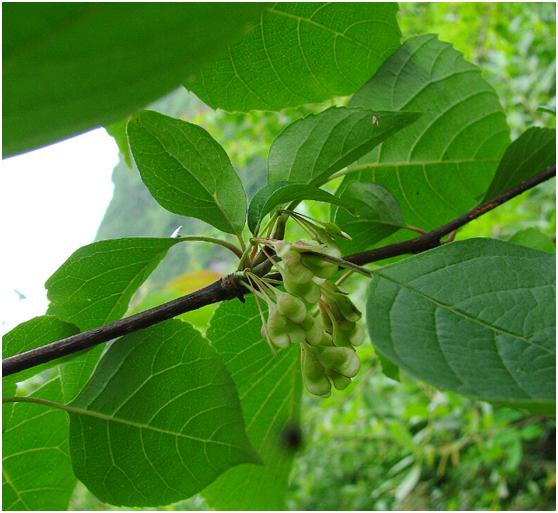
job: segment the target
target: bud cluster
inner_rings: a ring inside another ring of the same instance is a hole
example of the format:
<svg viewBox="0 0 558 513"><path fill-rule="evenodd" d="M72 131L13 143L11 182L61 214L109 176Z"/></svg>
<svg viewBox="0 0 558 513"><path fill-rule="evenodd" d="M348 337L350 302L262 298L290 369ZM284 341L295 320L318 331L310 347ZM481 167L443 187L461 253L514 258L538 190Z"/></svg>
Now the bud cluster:
<svg viewBox="0 0 558 513"><path fill-rule="evenodd" d="M328 257L341 258L341 251L329 240L327 245L318 241L299 241L292 243L282 240L266 239L264 244L273 249L281 264L270 257L281 274L286 292L267 286L260 278L255 280L260 290L254 292L268 304L269 313L267 322L262 318L262 335L271 347L285 348L294 343L300 344L303 382L310 393L324 397L330 396L332 383L337 390L345 389L359 370L360 362L354 348L364 341L364 330L357 323L361 317L361 313L346 294L334 283L326 280L338 271L338 264L307 253L317 253ZM306 304L319 306L320 320L307 312Z"/></svg>

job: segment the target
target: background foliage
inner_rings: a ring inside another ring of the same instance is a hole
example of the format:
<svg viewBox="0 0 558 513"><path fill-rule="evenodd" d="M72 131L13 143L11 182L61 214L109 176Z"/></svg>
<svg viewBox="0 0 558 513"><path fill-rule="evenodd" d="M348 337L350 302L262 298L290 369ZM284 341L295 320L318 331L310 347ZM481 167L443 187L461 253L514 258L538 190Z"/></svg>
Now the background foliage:
<svg viewBox="0 0 558 513"><path fill-rule="evenodd" d="M303 393L302 444L296 455L287 493L287 505L292 510L405 509L555 509L555 421L438 391L402 374L400 384L382 375L380 361L368 342L358 350L362 363L361 374L352 387L325 401ZM555 4L440 4L402 3L398 17L404 38L417 34L434 33L463 53L466 59L480 66L484 77L496 88L512 131L512 140L534 123L554 127L556 118L537 109L542 105L555 105ZM225 148L242 180L249 199L265 182L265 157L274 138L288 123L310 112L318 112L330 105L345 105L349 99L343 98L317 106L289 109L279 113L230 114L209 109L193 95L180 89L151 106L154 110L201 125ZM201 221L168 213L152 199L136 172L130 173L123 160L114 170L115 194L96 239L136 236L167 236L182 224L181 234L208 233L216 236L218 232ZM229 268L233 258L224 249L191 243L174 245L166 259L132 299L131 308L143 309L187 293L183 284L195 278L201 286ZM506 240L523 230L535 227L555 241L555 187L548 183L510 202L461 230L457 238L484 235ZM101 503L78 483L71 502L71 509L117 509ZM184 316L203 330L207 328L213 305ZM208 509L204 500L199 495L187 501L161 509ZM346 285L360 301L363 310L366 284L352 278ZM314 217L324 217L328 211L315 202L308 210Z"/></svg>

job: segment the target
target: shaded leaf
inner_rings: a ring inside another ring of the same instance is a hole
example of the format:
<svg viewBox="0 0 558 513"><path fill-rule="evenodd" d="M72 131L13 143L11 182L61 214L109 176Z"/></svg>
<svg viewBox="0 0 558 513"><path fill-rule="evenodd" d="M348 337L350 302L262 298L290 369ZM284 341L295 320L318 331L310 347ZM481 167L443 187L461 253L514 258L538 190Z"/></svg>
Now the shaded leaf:
<svg viewBox="0 0 558 513"><path fill-rule="evenodd" d="M532 228L526 228L518 231L507 241L515 244L519 244L534 249L541 251L546 251L552 253L556 252L555 244L550 237L539 230L531 227Z"/></svg>
<svg viewBox="0 0 558 513"><path fill-rule="evenodd" d="M482 202L488 201L500 194L514 187L529 178L541 172L549 166L556 163L556 130L537 127L533 127L524 132L521 136L508 146L501 161L491 184Z"/></svg>
<svg viewBox="0 0 558 513"><path fill-rule="evenodd" d="M321 185L334 173L344 168L369 152L383 141L402 129L413 123L422 115L418 112L380 112L357 108L332 107L318 114L311 114L290 124L274 141L269 151L268 162L268 182L288 181Z"/></svg>
<svg viewBox="0 0 558 513"><path fill-rule="evenodd" d="M338 209L335 216L335 222L340 228L351 236L353 240L338 238L337 243L344 254L360 252L395 232L405 225L400 205L395 198L385 187L370 183L364 183L352 182L344 189L340 197L354 206L357 216L353 216L345 210Z"/></svg>
<svg viewBox="0 0 558 513"><path fill-rule="evenodd" d="M84 331L115 321L125 315L131 296L162 260L170 247L180 242L180 239L160 238L124 238L96 242L78 249L47 281L45 285L48 290L47 296L50 301L47 313L74 324Z"/></svg>
<svg viewBox="0 0 558 513"><path fill-rule="evenodd" d="M70 405L70 449L76 476L101 500L110 504L142 507L168 504L188 497L202 490L220 474L232 466L242 463L259 463L260 459L246 437L240 404L234 384L220 356L192 326L179 320L169 320L155 326L123 337L111 346L100 362L90 381L79 396Z"/></svg>
<svg viewBox="0 0 558 513"><path fill-rule="evenodd" d="M284 443L284 431L299 422L302 385L298 344L277 353L275 358L260 333L261 319L253 296L248 296L244 305L236 301L221 303L214 314L207 335L213 345L222 355L239 392L248 437L264 461L264 467L243 465L229 470L201 493L215 509L240 510L285 510L285 495L294 456L293 450Z"/></svg>
<svg viewBox="0 0 558 513"><path fill-rule="evenodd" d="M556 374L555 255L496 240L480 238L454 242L377 270L370 287L367 308L367 323L371 340L376 349L401 368L441 389L447 389L473 398L547 414L555 414Z"/></svg>
<svg viewBox="0 0 558 513"><path fill-rule="evenodd" d="M3 157L34 149L97 127L110 125L178 87L183 79L200 68L234 40L259 17L262 5L257 3L167 3L163 4L145 3L130 4L114 3L14 3L3 7Z"/></svg>
<svg viewBox="0 0 558 513"><path fill-rule="evenodd" d="M461 54L432 35L411 37L384 64L376 74L354 95L349 107L359 107L375 110L415 110L424 112L420 119L383 143L351 168L353 172L347 175L340 187L341 192L351 181L370 182L385 186L396 198L401 206L406 223L429 231L459 216L474 206L486 191L502 155L509 142L509 131L504 113L494 89L484 80L478 68L464 60ZM407 239L416 235L404 230L393 235L390 242Z"/></svg>
<svg viewBox="0 0 558 513"><path fill-rule="evenodd" d="M207 66L184 83L211 108L222 108L229 111L274 110L310 103L318 103L333 97L353 94L400 45L401 34L396 18L398 4L379 3L294 3L267 4L261 16L260 23L247 32L239 41L231 45Z"/></svg>
<svg viewBox="0 0 558 513"><path fill-rule="evenodd" d="M294 201L311 200L329 203L337 205L354 212L353 206L348 202L314 186L290 182L273 182L265 186L256 193L252 199L248 211L248 226L251 232L255 233L262 219L276 207L282 204Z"/></svg>
<svg viewBox="0 0 558 513"><path fill-rule="evenodd" d="M127 129L130 146L142 179L152 195L163 207L171 212L200 219L225 232L240 234L245 223L246 209L246 197L242 184L225 151L204 129L196 125L151 111L143 111L131 117Z"/></svg>
<svg viewBox="0 0 558 513"><path fill-rule="evenodd" d="M2 501L3 510L67 510L77 480L72 470L68 444L68 417L64 411L30 403L13 403L13 411L9 426L3 431L2 442L3 472ZM65 402L59 375L49 381L30 395L33 397L58 402Z"/></svg>

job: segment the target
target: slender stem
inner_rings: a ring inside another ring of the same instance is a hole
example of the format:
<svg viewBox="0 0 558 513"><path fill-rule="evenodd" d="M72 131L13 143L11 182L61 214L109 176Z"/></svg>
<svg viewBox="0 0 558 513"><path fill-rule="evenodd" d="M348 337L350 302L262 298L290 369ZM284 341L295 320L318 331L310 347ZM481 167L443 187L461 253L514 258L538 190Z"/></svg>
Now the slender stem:
<svg viewBox="0 0 558 513"><path fill-rule="evenodd" d="M3 376L14 374L21 371L94 346L153 325L186 312L198 309L206 305L236 298L243 300L243 296L248 292L244 286L236 280L235 275L229 275L210 285L188 295L146 311L38 348L3 359L2 364ZM458 218L420 237L348 256L342 260L358 265L361 265L404 254L414 254L440 246L443 237L518 195L555 176L556 168L555 163L542 172L506 192L501 194L489 201L477 206ZM271 270L271 262L265 261L253 267L252 272L260 277L265 275ZM280 279L280 275L274 275L269 278Z"/></svg>
<svg viewBox="0 0 558 513"><path fill-rule="evenodd" d="M234 253L238 258L242 258L242 250L235 245L217 238L212 237L208 236L179 236L179 239L189 241L194 241L209 242L217 244L228 249ZM244 245L244 243L240 238L242 245Z"/></svg>

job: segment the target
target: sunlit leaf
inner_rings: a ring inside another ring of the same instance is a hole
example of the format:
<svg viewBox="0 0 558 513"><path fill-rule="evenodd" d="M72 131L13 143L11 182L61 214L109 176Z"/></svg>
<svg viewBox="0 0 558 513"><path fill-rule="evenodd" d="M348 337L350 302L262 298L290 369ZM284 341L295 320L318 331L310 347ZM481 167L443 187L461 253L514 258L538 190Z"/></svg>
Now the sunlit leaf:
<svg viewBox="0 0 558 513"><path fill-rule="evenodd" d="M222 108L229 111L274 110L310 103L318 103L333 97L353 94L400 45L401 34L396 17L398 6L394 3L307 3L295 2L267 4L257 25L205 67L186 81L185 86L212 108Z"/></svg>
<svg viewBox="0 0 558 513"><path fill-rule="evenodd" d="M88 384L70 406L70 448L75 475L101 500L110 504L141 507L168 504L188 497L200 491L228 468L243 463L259 463L260 459L246 437L240 404L235 386L220 356L192 326L179 320L169 320L152 327L123 337L113 344L102 359Z"/></svg>
<svg viewBox="0 0 558 513"><path fill-rule="evenodd" d="M224 149L213 139L209 133L199 126L152 111L142 111L131 118L127 130L131 149L143 181L153 196L163 207L171 212L200 219L225 232L240 234L245 223L246 209L246 198L243 186Z"/></svg>

